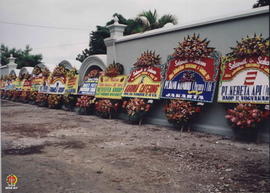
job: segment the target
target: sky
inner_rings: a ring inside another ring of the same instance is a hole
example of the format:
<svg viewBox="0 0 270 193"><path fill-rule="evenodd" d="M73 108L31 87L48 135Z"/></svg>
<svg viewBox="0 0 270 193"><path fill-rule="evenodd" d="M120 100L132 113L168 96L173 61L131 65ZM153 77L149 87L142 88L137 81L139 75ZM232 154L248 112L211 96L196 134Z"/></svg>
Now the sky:
<svg viewBox="0 0 270 193"><path fill-rule="evenodd" d="M105 25L107 21L111 20L114 13L120 13L126 18L134 18L143 11L156 9L159 15L170 14L174 15L178 20L178 25L189 22L231 14L251 9L253 4L258 0L76 0L75 0L0 0L0 43L6 45L11 48L23 49L27 45L33 48L32 54L43 54L43 63L50 64L57 64L63 60L75 60L76 56L84 49L89 47L89 36L90 32L95 30L97 25ZM26 24L30 26L18 25L14 24ZM31 27L32 25L39 25L40 27ZM49 26L53 28L42 27L43 26Z"/></svg>

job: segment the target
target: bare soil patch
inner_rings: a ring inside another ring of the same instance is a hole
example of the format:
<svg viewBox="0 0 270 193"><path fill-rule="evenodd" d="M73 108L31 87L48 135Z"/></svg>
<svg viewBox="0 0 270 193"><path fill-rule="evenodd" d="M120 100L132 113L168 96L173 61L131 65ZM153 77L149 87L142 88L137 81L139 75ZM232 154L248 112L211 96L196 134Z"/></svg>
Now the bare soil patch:
<svg viewBox="0 0 270 193"><path fill-rule="evenodd" d="M2 100L1 112L2 118L1 126L2 130L2 160L3 178L12 173L18 176L18 192L23 193L36 192L75 193L125 193L171 193L182 192L186 193L233 192L270 192L269 153L269 144L259 144L238 142L219 136L195 132L181 132L166 127L146 124L141 126L128 124L124 121L115 119L111 120L103 119L93 116L76 115L76 113L59 110L55 110ZM3 189L3 193L11 191ZM8 185L3 183L3 187Z"/></svg>

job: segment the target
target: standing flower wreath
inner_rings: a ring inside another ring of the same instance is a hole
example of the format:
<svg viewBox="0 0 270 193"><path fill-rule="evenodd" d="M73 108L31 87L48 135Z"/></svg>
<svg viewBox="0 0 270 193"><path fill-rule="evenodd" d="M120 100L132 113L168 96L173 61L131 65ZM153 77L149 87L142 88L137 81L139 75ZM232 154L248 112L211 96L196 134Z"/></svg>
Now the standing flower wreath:
<svg viewBox="0 0 270 193"><path fill-rule="evenodd" d="M226 116L225 117L229 122L235 133L235 137L241 138L245 140L257 140L258 129L260 124L266 119L269 119L269 110L265 109L263 105L259 104L243 103L238 104L229 104ZM260 33L260 35L254 34L254 36L243 38L239 41L236 41L236 46L231 48L231 52L227 54L223 59L222 63L225 64L237 59L248 59L248 58L269 56L269 51L270 45L269 38L264 39Z"/></svg>
<svg viewBox="0 0 270 193"><path fill-rule="evenodd" d="M186 129L195 115L202 111L202 105L198 105L201 104L197 102L187 101L179 99L169 99L165 107L165 114L169 122L173 124L176 128L181 128L181 130ZM201 58L206 58L210 56L216 49L208 46L210 41L206 38L201 40L200 35L192 34L194 35L185 37L183 41L178 43L178 47L174 48L174 52L172 55L173 58L179 58L185 60L192 61L197 60ZM193 71L188 71L183 74L183 76L180 80L180 82L195 82L195 75Z"/></svg>
<svg viewBox="0 0 270 193"><path fill-rule="evenodd" d="M122 108L127 112L129 120L132 123L139 123L139 125L141 125L144 117L147 112L149 112L153 104L153 100L146 99L140 98L131 98L123 102ZM145 50L133 65L135 69L145 68L153 66L156 66L160 65L161 61L160 62L161 59L159 55L156 55L155 51L147 50L146 52Z"/></svg>
<svg viewBox="0 0 270 193"><path fill-rule="evenodd" d="M126 101L123 102L122 108L125 109L128 115L129 119L130 122L135 123L139 123L139 125L141 125L143 118L147 112L149 112L151 108L152 103L149 103L151 100L150 101L146 99L136 98L131 98L130 100Z"/></svg>
<svg viewBox="0 0 270 193"><path fill-rule="evenodd" d="M111 118L115 117L118 112L119 108L117 107L121 106L121 100L113 99L100 99L95 102L95 106L96 114L101 117L104 118ZM119 75L122 75L124 70L123 65L119 63L111 63L106 69L104 75L110 77L115 77Z"/></svg>
<svg viewBox="0 0 270 193"><path fill-rule="evenodd" d="M63 106L65 110L67 110L72 111L76 105L77 100L77 96L72 94L71 92L67 92L67 89L66 92L63 96L63 105L65 106ZM70 79L74 78L74 77L79 74L78 73L77 69L73 67L73 68L70 69L66 74L66 76Z"/></svg>
<svg viewBox="0 0 270 193"><path fill-rule="evenodd" d="M77 97L77 100L75 104L77 108L77 113L80 114L86 115L87 114L92 114L94 110L96 98L93 96L82 95ZM101 72L101 70L97 69L92 69L84 76L83 80L86 81L89 79L96 78L98 78Z"/></svg>
<svg viewBox="0 0 270 193"><path fill-rule="evenodd" d="M173 124L174 126L178 128L180 127L181 129L182 130L187 127L190 122L194 116L202 110L201 106L198 106L196 102L185 101L178 99L174 99L168 101L165 107L165 114L169 122Z"/></svg>

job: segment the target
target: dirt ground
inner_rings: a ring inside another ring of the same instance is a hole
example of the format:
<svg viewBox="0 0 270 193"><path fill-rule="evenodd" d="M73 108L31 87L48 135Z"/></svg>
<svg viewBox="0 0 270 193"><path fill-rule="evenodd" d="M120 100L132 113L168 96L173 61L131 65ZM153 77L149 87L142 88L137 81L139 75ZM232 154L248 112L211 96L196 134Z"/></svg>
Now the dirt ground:
<svg viewBox="0 0 270 193"><path fill-rule="evenodd" d="M237 142L218 136L195 132L187 132L181 133L177 130L167 127L146 124L141 126L132 125L122 120L112 120L102 119L95 116L89 116L77 115L73 112L43 108L27 104L15 103L3 99L1 108L2 116L2 179L3 192L37 193L177 193L242 192L270 192L269 151L269 144L251 144ZM14 174L18 177L17 190L5 190L6 184L5 179L8 174Z"/></svg>

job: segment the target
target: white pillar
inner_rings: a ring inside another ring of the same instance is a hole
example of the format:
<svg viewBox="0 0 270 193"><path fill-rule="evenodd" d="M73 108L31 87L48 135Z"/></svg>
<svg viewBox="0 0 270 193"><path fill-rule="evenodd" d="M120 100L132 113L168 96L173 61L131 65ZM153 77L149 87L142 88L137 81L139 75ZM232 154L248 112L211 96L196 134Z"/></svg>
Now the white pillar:
<svg viewBox="0 0 270 193"><path fill-rule="evenodd" d="M111 25L107 26L107 27L110 31L110 37L105 39L104 38L104 42L107 48L107 64L109 64L113 62L113 61L117 62L117 55L116 51L115 42L121 37L123 37L123 33L125 29L126 25L122 24L119 24L118 19L117 17L114 17L114 23Z"/></svg>
<svg viewBox="0 0 270 193"><path fill-rule="evenodd" d="M9 58L8 57L9 63L7 64L8 68L8 74L12 71L10 70L15 70L17 68L17 64L15 62L16 57L15 59L12 54L11 54Z"/></svg>

